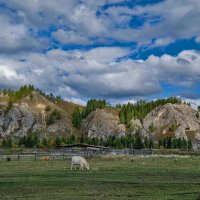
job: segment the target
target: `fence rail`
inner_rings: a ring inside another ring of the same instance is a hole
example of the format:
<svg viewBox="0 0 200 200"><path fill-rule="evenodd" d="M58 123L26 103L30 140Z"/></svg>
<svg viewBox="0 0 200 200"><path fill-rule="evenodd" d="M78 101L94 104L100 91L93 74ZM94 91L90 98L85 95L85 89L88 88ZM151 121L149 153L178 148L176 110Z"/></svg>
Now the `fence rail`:
<svg viewBox="0 0 200 200"><path fill-rule="evenodd" d="M110 149L110 152L113 153L119 154L132 155L152 155L153 153L152 149L137 149L128 148L124 149Z"/></svg>
<svg viewBox="0 0 200 200"><path fill-rule="evenodd" d="M54 150L47 152L26 153L22 153L4 154L0 154L0 160L36 160L40 160L43 158L48 157L52 160L67 160L71 159L71 157L75 155L79 155L85 157L93 157L99 154L105 154L112 153L116 154L133 155L152 155L152 149L108 149L107 150L91 151L90 150L84 151L86 150L81 151L63 150Z"/></svg>

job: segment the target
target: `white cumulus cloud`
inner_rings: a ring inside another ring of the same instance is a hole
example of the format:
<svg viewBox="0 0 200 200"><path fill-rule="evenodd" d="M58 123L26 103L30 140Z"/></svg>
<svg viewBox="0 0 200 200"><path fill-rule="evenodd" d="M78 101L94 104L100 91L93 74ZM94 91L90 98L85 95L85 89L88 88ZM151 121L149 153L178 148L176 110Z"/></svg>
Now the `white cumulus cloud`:
<svg viewBox="0 0 200 200"><path fill-rule="evenodd" d="M8 85L6 86L12 85L14 78L16 80L15 84L20 85L21 83L34 84L35 86L48 92L52 92L56 94L62 94L63 97L68 98L75 98L80 99L84 97L88 98L95 97L101 98L120 99L126 98L131 99L142 95L143 97L154 94L158 94L163 91L161 83L163 82L175 86L183 86L187 88L194 88L200 80L200 70L199 66L200 60L200 52L192 50L183 51L176 56L167 55L165 54L160 57L152 55L145 60L135 60L127 57L132 52L128 49L112 47L100 47L89 50L75 50L69 51L59 50L51 50L45 54L35 53L22 54L14 56L12 60L9 56L0 57L0 66L7 66L5 67L1 67L1 84Z"/></svg>

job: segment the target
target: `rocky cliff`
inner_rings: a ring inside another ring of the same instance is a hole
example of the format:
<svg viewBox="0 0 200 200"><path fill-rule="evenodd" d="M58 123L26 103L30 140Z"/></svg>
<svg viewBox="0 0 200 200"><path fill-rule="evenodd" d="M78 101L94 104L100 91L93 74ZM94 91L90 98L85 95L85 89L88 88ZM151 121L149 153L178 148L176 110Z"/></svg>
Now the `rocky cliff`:
<svg viewBox="0 0 200 200"><path fill-rule="evenodd" d="M112 135L120 136L129 133L135 134L137 129L140 129L140 133L142 137L147 137L152 138L157 141L162 138L168 136L180 138L191 139L193 142L200 141L200 120L196 110L189 106L184 104L170 104L170 103L157 107L147 114L143 121L136 119L131 120L131 126L127 130L124 124L120 124L119 115L119 111L114 108L110 108L98 109L92 112L84 119L83 119L81 131L75 129L72 124L72 112L77 105L61 100L49 98L33 90L32 94L22 99L18 103L14 103L12 107L7 111L8 100L8 96L0 94L0 138L10 136L17 137L21 137L34 132L40 132L40 134L49 135L66 135L74 133L84 133L88 135L88 137L94 137L103 138Z"/></svg>
<svg viewBox="0 0 200 200"><path fill-rule="evenodd" d="M60 134L58 135L66 134L70 134L74 131L73 127L71 123L71 113L75 106L75 105L65 102L61 103L61 101L57 102L58 101L52 101L38 93L39 92L34 91L31 95L24 98L18 103L14 103L10 110L6 110L8 102L8 97L1 95L0 98L0 137L12 136L21 137L26 135L29 133L40 131L40 133L48 134L53 135ZM53 119L53 115L55 110L59 115L59 119ZM50 124L48 121L50 117L52 118ZM70 109L67 108L70 107Z"/></svg>
<svg viewBox="0 0 200 200"><path fill-rule="evenodd" d="M125 135L125 125L119 123L119 114L116 110L108 109L96 109L98 110L94 111L87 116L84 120L82 124L83 130L87 133L88 137L98 137L98 138L102 137L103 138L112 135Z"/></svg>
<svg viewBox="0 0 200 200"><path fill-rule="evenodd" d="M171 104L169 103L165 105L157 107L148 114L143 121L142 124L143 129L150 134L153 138L157 139L168 136L174 137L181 138L196 140L200 140L200 120L197 116L197 111L192 108L192 107L185 104Z"/></svg>

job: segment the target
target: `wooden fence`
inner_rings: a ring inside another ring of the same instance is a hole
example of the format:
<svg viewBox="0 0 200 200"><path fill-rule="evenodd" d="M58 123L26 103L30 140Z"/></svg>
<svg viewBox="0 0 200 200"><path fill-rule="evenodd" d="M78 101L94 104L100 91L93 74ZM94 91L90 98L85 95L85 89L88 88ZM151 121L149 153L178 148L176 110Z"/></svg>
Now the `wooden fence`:
<svg viewBox="0 0 200 200"><path fill-rule="evenodd" d="M99 154L106 154L111 153L129 155L152 155L152 149L140 149L142 150L136 149L109 149L102 151L101 150L97 151L93 151L89 150L85 151L77 151L69 150L63 149L65 150L53 150L46 152L25 153L21 153L5 154L0 154L0 160L6 160L11 161L16 160L14 161L25 160L35 160L35 161L43 159L41 158L49 157L51 161L52 160L67 160L71 159L71 157L75 155L79 155L85 157L93 157Z"/></svg>
<svg viewBox="0 0 200 200"><path fill-rule="evenodd" d="M137 149L128 148L124 149L110 149L109 152L112 153L120 154L131 155L152 155L153 153L152 149Z"/></svg>

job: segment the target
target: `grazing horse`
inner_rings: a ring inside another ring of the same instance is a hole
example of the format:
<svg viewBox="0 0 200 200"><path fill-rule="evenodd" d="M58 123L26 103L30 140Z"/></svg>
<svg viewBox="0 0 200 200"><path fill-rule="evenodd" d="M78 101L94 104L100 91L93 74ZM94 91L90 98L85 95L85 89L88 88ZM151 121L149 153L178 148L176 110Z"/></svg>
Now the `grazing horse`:
<svg viewBox="0 0 200 200"><path fill-rule="evenodd" d="M90 169L89 165L86 160L86 159L80 156L74 156L72 157L71 166L71 170L72 170L74 166L76 170L76 165L80 165L80 169L83 170L84 170L84 166L88 171Z"/></svg>

